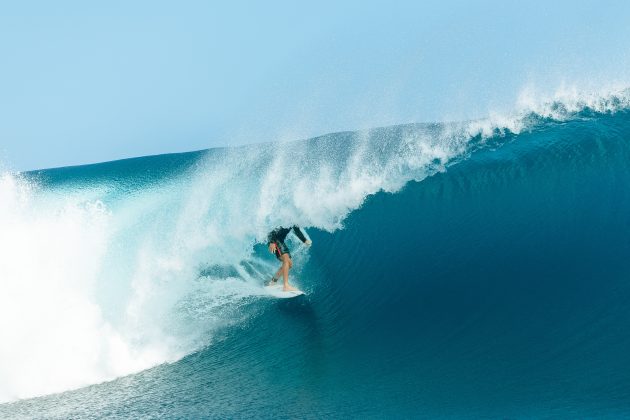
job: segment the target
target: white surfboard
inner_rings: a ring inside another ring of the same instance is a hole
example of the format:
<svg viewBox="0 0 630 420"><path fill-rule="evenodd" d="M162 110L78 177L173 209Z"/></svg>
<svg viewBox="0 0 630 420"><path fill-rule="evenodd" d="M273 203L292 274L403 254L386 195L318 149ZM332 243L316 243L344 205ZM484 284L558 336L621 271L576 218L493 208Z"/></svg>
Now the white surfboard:
<svg viewBox="0 0 630 420"><path fill-rule="evenodd" d="M279 298L291 298L299 296L304 294L304 292L300 290L290 291L283 291L283 284L275 284L273 285L265 286L264 288L269 295Z"/></svg>

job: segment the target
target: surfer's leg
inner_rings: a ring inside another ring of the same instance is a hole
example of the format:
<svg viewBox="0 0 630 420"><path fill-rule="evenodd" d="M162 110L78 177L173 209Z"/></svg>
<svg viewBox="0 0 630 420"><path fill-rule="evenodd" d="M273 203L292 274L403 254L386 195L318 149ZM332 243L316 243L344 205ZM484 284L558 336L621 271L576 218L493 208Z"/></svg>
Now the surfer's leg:
<svg viewBox="0 0 630 420"><path fill-rule="evenodd" d="M298 290L288 284L288 276L289 270L292 266L292 262L289 254L287 253L286 253L281 256L282 262L282 266L279 271L281 271L283 276L284 285L283 290L287 291L292 290Z"/></svg>
<svg viewBox="0 0 630 420"><path fill-rule="evenodd" d="M281 266L269 282L269 285L274 284L283 274L283 270L284 264L283 255L288 255L288 249L285 243L281 241L275 241L276 248L274 254L276 257L282 264ZM288 267L291 268L291 265Z"/></svg>
<svg viewBox="0 0 630 420"><path fill-rule="evenodd" d="M286 288L288 284L288 274L290 266L289 267L289 262L290 258L287 254L283 254L281 258L282 260L282 265L279 271L280 271L283 277L284 283L284 287Z"/></svg>
<svg viewBox="0 0 630 420"><path fill-rule="evenodd" d="M271 281L273 283L277 282L277 281L282 275L282 265L278 270L273 277Z"/></svg>

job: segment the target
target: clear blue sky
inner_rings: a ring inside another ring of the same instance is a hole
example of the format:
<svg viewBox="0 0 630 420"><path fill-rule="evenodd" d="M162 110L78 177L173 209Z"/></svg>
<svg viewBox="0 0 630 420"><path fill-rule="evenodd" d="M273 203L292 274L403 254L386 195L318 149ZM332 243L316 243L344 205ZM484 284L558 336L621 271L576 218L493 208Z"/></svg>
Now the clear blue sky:
<svg viewBox="0 0 630 420"><path fill-rule="evenodd" d="M87 163L128 157L265 141L297 139L339 130L357 129L400 123L483 117L489 110L510 108L524 85L550 91L563 82L582 86L630 80L630 1L369 1L266 2L156 1L70 1L12 2L0 5L0 166L20 170Z"/></svg>

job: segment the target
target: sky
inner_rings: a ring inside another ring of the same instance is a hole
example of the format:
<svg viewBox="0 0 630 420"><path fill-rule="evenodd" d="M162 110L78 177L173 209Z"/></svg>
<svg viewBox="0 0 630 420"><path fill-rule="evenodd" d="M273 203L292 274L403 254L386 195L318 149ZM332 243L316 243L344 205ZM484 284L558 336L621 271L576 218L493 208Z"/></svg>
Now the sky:
<svg viewBox="0 0 630 420"><path fill-rule="evenodd" d="M16 171L91 163L131 157L271 141L295 140L337 131L354 130L412 122L450 121L484 117L493 111L509 111L525 88L544 93L565 85L592 90L611 83L626 85L630 78L630 2L620 1L356 1L267 1L263 2L159 1L25 1L0 4L0 169Z"/></svg>

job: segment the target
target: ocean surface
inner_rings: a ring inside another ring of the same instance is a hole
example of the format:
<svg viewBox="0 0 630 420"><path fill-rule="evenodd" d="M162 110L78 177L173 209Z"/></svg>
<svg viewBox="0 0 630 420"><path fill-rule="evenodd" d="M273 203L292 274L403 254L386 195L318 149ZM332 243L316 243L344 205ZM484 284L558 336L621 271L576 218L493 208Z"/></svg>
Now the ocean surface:
<svg viewBox="0 0 630 420"><path fill-rule="evenodd" d="M566 102L558 101L504 118L437 124L411 124L331 134L311 139L130 159L91 165L0 175L0 418L623 418L630 414L630 97L627 92ZM267 233L279 225L305 226L314 243L310 249L290 240L294 261L291 279L307 296L283 300L267 297L262 286L279 265L263 244Z"/></svg>

